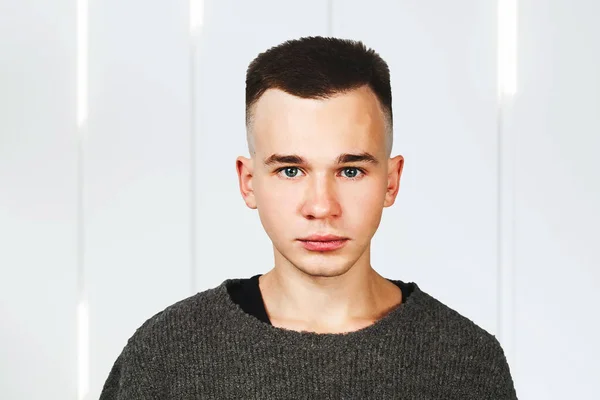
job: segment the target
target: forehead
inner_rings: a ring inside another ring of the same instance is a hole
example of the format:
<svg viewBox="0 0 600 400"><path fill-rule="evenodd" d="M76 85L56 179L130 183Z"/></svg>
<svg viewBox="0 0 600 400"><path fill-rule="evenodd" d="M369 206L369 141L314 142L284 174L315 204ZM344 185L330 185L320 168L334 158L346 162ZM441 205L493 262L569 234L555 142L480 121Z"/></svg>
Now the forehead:
<svg viewBox="0 0 600 400"><path fill-rule="evenodd" d="M384 150L385 120L378 99L368 87L362 87L324 99L308 99L295 96L278 89L268 89L254 105L252 129L257 153L295 153L314 154L315 156L335 153L336 158L342 152L354 153L366 151L373 154Z"/></svg>

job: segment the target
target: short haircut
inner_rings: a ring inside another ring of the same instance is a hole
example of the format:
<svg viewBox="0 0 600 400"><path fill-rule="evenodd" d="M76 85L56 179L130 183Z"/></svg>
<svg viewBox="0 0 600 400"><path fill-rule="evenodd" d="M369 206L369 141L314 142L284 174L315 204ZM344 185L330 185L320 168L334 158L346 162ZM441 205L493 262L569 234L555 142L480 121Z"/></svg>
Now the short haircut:
<svg viewBox="0 0 600 400"><path fill-rule="evenodd" d="M367 85L377 97L385 115L387 157L390 157L393 141L392 99L389 68L386 62L372 49L367 48L361 41L350 40L330 37L310 36L284 42L261 53L249 64L246 75L246 125L248 149L251 156L255 153L252 129L253 115L252 110L254 105L266 90L273 88L282 90L289 94L303 98L323 99Z"/></svg>

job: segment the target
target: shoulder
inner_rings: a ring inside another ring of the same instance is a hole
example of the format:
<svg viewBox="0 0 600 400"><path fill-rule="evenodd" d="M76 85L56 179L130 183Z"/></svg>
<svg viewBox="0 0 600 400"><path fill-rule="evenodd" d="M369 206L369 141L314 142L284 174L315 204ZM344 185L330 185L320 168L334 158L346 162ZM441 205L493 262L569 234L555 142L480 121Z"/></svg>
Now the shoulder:
<svg viewBox="0 0 600 400"><path fill-rule="evenodd" d="M418 297L418 313L415 320L418 327L417 334L421 335L420 341L424 343L439 362L459 363L465 367L469 365L476 369L485 364L492 374L494 369L505 369L507 362L504 350L500 342L496 336L482 327L470 318L431 295L419 289L420 293Z"/></svg>
<svg viewBox="0 0 600 400"><path fill-rule="evenodd" d="M454 371L449 375L448 382L450 386L455 385L457 391L464 395L462 398L470 398L475 392L481 398L507 399L516 400L516 395L510 369L503 348L495 335L480 326L471 319L427 293L422 291L415 299L418 306L414 308L418 311L415 321L418 327L414 334L419 336L420 349L426 350L428 362L447 372Z"/></svg>
<svg viewBox="0 0 600 400"><path fill-rule="evenodd" d="M181 349L200 341L207 337L206 332L210 332L213 322L219 320L218 316L222 311L219 300L225 292L217 287L196 294L180 300L157 312L140 325L129 338L113 365L102 391L101 399L132 398L139 398L154 395L158 398L162 398L161 391L161 386L165 375L176 367L179 361Z"/></svg>
<svg viewBox="0 0 600 400"><path fill-rule="evenodd" d="M461 345L465 345L491 347L495 348L501 345L495 335L483 328L470 318L444 303L435 297L419 288L420 293L419 300L421 306L422 320L431 330L436 332L436 336L445 337L454 341Z"/></svg>
<svg viewBox="0 0 600 400"><path fill-rule="evenodd" d="M129 338L113 365L106 380L99 399L104 400L139 398L164 398L165 376L178 366L182 349L194 344L194 341L202 341L207 335L201 333L211 329L212 321L218 321L217 315L222 312L221 306L223 302L218 300L226 293L219 287L215 287L180 300L157 312L142 323Z"/></svg>
<svg viewBox="0 0 600 400"><path fill-rule="evenodd" d="M207 321L214 321L215 317L220 313L218 297L221 292L219 287L214 287L197 293L174 303L157 312L145 320L134 332L127 341L126 347L137 347L141 346L146 348L157 345L162 346L169 342L173 342L188 336L189 334L203 329L207 327Z"/></svg>

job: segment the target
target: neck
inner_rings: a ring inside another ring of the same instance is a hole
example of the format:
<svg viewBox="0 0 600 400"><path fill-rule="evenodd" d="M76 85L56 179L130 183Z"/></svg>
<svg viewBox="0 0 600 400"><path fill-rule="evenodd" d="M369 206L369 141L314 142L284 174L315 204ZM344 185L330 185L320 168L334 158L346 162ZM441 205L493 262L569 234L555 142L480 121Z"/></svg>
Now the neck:
<svg viewBox="0 0 600 400"><path fill-rule="evenodd" d="M303 330L328 333L353 331L370 325L385 315L402 302L402 293L397 286L380 275L367 263L363 266L355 265L342 275L324 277L310 275L293 266L285 268L277 266L259 278L259 285L267 313L273 325L299 331Z"/></svg>

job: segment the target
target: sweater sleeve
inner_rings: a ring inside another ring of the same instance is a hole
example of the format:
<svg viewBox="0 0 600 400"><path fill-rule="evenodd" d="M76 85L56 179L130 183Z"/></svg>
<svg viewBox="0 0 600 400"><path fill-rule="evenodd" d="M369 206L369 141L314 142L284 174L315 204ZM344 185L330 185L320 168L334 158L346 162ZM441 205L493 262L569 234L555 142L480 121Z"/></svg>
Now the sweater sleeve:
<svg viewBox="0 0 600 400"><path fill-rule="evenodd" d="M123 360L123 351L118 357L114 363L104 384L99 400L115 400L119 399L119 390L121 379L121 371Z"/></svg>
<svg viewBox="0 0 600 400"><path fill-rule="evenodd" d="M513 379L511 373L509 365L503 349L501 345L495 336L493 336L490 362L489 367L488 383L482 389L482 398L498 400L518 400Z"/></svg>
<svg viewBox="0 0 600 400"><path fill-rule="evenodd" d="M131 400L135 399L144 400L148 400L161 399L166 397L161 395L160 390L156 383L161 381L156 378L160 376L160 365L157 357L153 357L148 347L138 344L131 339L125 347L114 363L104 384L99 400Z"/></svg>

